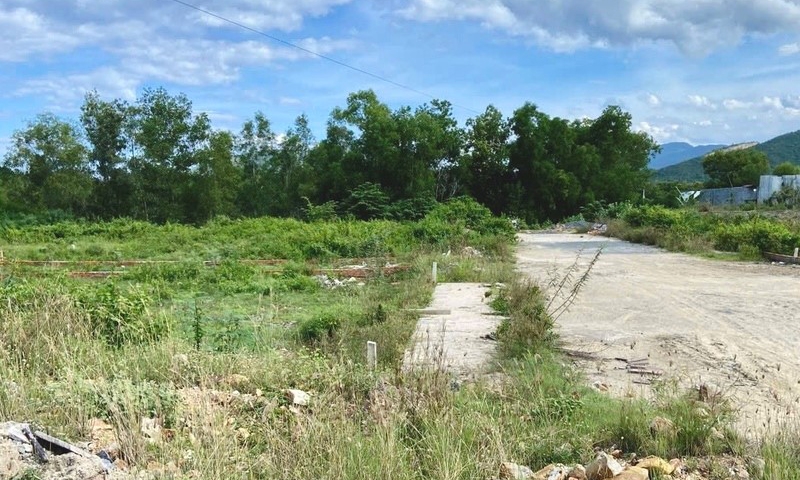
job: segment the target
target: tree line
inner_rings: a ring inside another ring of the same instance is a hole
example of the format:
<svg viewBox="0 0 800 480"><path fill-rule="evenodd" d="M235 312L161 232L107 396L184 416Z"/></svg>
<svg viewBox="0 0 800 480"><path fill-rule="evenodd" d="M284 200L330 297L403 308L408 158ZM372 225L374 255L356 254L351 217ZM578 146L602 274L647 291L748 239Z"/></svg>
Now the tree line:
<svg viewBox="0 0 800 480"><path fill-rule="evenodd" d="M492 105L461 127L454 117L451 104L437 99L418 107L389 108L372 90L349 94L345 105L331 111L324 138L315 139L306 116L300 116L286 132L278 133L261 111L245 122L238 133L214 128L207 114L194 111L191 101L183 94L174 95L162 88L144 90L135 102L102 99L95 91L86 94L78 122L42 114L14 133L0 169L0 211L8 213L40 213L54 210L85 218L129 217L157 222L201 223L216 216L301 216L310 211L322 211L364 219L379 218L414 219L422 215L436 202L459 196L471 196L498 214L517 216L530 222L559 219L577 213L581 206L595 201L614 202L634 199L649 180L647 164L658 146L650 136L632 130L631 115L612 105L594 119L568 120L549 116L528 102L507 118Z"/></svg>

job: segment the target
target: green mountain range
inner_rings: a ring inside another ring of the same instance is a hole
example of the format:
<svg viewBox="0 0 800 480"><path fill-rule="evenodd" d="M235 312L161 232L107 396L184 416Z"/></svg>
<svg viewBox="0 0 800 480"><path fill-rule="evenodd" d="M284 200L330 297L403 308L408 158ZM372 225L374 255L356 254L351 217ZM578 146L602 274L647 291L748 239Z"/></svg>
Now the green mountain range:
<svg viewBox="0 0 800 480"><path fill-rule="evenodd" d="M787 162L800 165L800 130L788 133L759 144L740 144L725 148L754 148L765 153L770 161L770 167L773 168L780 163ZM705 181L706 177L702 165L703 156L698 156L682 162L657 170L653 178L657 181L683 181L688 182Z"/></svg>

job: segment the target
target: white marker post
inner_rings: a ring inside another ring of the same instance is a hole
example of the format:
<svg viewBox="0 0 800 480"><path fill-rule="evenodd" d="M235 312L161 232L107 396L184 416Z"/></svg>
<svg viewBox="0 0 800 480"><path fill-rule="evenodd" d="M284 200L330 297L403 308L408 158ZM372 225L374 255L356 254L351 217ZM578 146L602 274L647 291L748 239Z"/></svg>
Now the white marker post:
<svg viewBox="0 0 800 480"><path fill-rule="evenodd" d="M377 346L376 342L372 341L367 341L367 365L370 370L375 370L377 367Z"/></svg>
<svg viewBox="0 0 800 480"><path fill-rule="evenodd" d="M433 284L437 284L438 274L438 264L437 262L433 262L432 267L432 280Z"/></svg>
<svg viewBox="0 0 800 480"><path fill-rule="evenodd" d="M794 258L797 258L799 253L800 253L800 248L795 248L794 251Z"/></svg>

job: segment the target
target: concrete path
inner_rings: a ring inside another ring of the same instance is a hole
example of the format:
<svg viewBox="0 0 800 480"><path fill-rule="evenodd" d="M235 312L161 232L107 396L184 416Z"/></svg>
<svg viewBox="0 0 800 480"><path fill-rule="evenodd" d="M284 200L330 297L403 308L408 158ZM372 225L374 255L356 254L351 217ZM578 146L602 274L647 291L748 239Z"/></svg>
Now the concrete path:
<svg viewBox="0 0 800 480"><path fill-rule="evenodd" d="M405 352L404 365L406 369L421 366L440 366L461 380L471 380L492 369L497 342L483 338L495 331L502 317L491 314L492 310L485 295L489 288L480 283L444 283L436 286L432 303L427 310L437 313L423 316L419 319L410 348Z"/></svg>

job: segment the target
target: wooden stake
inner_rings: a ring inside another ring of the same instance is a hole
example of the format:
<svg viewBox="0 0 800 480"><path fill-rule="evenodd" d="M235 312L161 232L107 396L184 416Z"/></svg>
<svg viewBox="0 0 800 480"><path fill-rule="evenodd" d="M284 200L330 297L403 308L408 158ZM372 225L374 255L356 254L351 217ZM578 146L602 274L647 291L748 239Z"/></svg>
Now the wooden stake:
<svg viewBox="0 0 800 480"><path fill-rule="evenodd" d="M438 264L437 262L433 262L432 267L432 282L437 285L438 275Z"/></svg>
<svg viewBox="0 0 800 480"><path fill-rule="evenodd" d="M367 341L367 365L370 370L375 370L377 367L377 346L376 342L372 341Z"/></svg>

